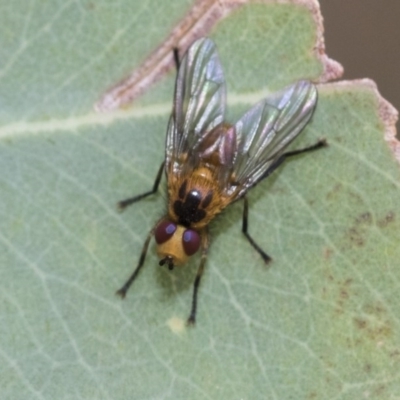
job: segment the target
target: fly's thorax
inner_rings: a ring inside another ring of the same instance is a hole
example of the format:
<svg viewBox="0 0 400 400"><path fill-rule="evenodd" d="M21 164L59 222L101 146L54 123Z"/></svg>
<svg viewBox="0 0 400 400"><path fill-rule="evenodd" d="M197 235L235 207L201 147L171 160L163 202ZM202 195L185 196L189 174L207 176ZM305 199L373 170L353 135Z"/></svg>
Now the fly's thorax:
<svg viewBox="0 0 400 400"><path fill-rule="evenodd" d="M196 229L202 229L221 211L222 207L219 183L215 177L213 170L204 166L201 166L182 178L174 180L169 187L169 203L168 212L171 219L186 227L190 227Z"/></svg>
<svg viewBox="0 0 400 400"><path fill-rule="evenodd" d="M174 266L179 266L185 264L188 260L188 258L197 252L201 243L201 233L193 229L191 229L166 219L164 219L159 223L155 229L155 238L157 245L157 253L160 260L169 265L170 269Z"/></svg>

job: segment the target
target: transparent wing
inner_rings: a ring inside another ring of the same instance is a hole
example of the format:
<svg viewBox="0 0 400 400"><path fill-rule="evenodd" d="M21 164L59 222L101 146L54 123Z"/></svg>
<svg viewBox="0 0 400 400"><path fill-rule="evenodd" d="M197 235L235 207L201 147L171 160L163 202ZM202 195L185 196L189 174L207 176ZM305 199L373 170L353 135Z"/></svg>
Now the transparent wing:
<svg viewBox="0 0 400 400"><path fill-rule="evenodd" d="M223 122L226 102L226 90L223 72L217 53L215 44L209 39L203 38L193 42L180 63L175 89L173 111L168 126L166 142L166 172L178 172L189 150L194 151L203 135L219 124Z"/></svg>
<svg viewBox="0 0 400 400"><path fill-rule="evenodd" d="M310 81L298 81L298 82L268 97L251 108L235 125L238 147L237 157L233 169L233 174L236 186L228 189L231 193L235 193L235 198L241 197L248 189L256 184L261 179L268 168L283 152L286 147L298 136L310 119L317 101L317 92L315 87Z"/></svg>

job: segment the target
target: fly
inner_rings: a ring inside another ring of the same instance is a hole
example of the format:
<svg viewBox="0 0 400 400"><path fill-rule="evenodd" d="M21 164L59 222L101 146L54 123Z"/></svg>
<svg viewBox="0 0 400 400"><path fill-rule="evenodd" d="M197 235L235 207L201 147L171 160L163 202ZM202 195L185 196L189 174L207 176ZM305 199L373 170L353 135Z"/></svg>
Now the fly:
<svg viewBox="0 0 400 400"><path fill-rule="evenodd" d="M164 170L166 175L168 191L168 201L167 214L152 227L144 243L138 264L130 277L117 292L123 299L143 266L151 238L155 237L160 265L165 265L171 270L176 266L185 264L189 258L200 250L200 262L194 283L191 307L188 323L195 324L198 291L210 244L208 230L209 223L226 207L239 199L243 199L242 233L267 264L272 259L260 247L248 232L248 201L246 197L247 191L267 177L288 158L326 146L325 140L320 140L312 146L297 150L284 152L287 147L301 132L311 118L317 102L317 90L310 81L299 81L259 102L248 111L233 125L225 123L226 89L225 79L214 42L206 37L193 42L179 65L175 88L173 107L167 130L164 161L159 168L152 190L122 201L118 205L122 209L148 196L157 192Z"/></svg>

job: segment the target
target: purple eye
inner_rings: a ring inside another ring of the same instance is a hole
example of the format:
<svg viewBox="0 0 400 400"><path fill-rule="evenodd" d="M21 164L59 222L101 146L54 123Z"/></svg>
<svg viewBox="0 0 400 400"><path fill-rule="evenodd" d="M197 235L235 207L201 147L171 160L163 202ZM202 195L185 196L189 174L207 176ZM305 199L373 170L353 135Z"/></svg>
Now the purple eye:
<svg viewBox="0 0 400 400"><path fill-rule="evenodd" d="M161 244L165 242L170 239L175 232L177 228L177 225L169 221L162 221L157 227L155 231L155 239L157 243L157 244Z"/></svg>
<svg viewBox="0 0 400 400"><path fill-rule="evenodd" d="M182 237L182 241L184 250L187 255L190 256L197 252L200 246L200 238L199 234L195 231L190 229L186 229Z"/></svg>

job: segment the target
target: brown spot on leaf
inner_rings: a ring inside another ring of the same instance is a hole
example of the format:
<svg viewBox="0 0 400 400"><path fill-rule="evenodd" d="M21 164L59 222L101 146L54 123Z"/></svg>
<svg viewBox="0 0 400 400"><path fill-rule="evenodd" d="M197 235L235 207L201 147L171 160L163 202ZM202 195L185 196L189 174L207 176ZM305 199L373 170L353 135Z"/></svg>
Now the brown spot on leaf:
<svg viewBox="0 0 400 400"><path fill-rule="evenodd" d="M337 302L336 300L337 305L336 310L335 308L336 313L341 314L343 313L347 302L349 300L351 293L351 285L353 281L351 278L347 278L349 279L338 281L337 283L338 293L337 298Z"/></svg>
<svg viewBox="0 0 400 400"><path fill-rule="evenodd" d="M388 226L390 224L395 221L395 217L396 215L393 211L389 211L383 218L378 220L377 223L378 226L382 228L384 228Z"/></svg>
<svg viewBox="0 0 400 400"><path fill-rule="evenodd" d="M368 365L367 363L364 367L364 371L367 373L370 373L372 370L372 365L368 363Z"/></svg>
<svg viewBox="0 0 400 400"><path fill-rule="evenodd" d="M382 344L386 342L388 338L392 336L393 330L389 320L385 308L380 304L375 305L369 305L365 307L363 311L363 315L359 317L355 317L353 320L356 327L362 334L362 336L378 344Z"/></svg>
<svg viewBox="0 0 400 400"><path fill-rule="evenodd" d="M348 239L350 240L351 244L359 247L364 245L364 240L361 232L354 227L353 227L348 230L347 235Z"/></svg>
<svg viewBox="0 0 400 400"><path fill-rule="evenodd" d="M333 253L333 249L329 248L330 247L325 247L323 250L323 257L327 260L331 259Z"/></svg>
<svg viewBox="0 0 400 400"><path fill-rule="evenodd" d="M372 225L373 219L373 215L368 211L359 214L354 220L353 224L345 233L345 240L346 242L344 248L364 247L370 226Z"/></svg>
<svg viewBox="0 0 400 400"><path fill-rule="evenodd" d="M367 322L366 321L359 318L355 318L354 320L355 324L356 325L358 329L365 329L365 328L367 324Z"/></svg>
<svg viewBox="0 0 400 400"><path fill-rule="evenodd" d="M369 212L365 212L361 214L356 218L356 224L361 224L363 223L368 224L372 222L372 214Z"/></svg>
<svg viewBox="0 0 400 400"><path fill-rule="evenodd" d="M352 286L353 282L353 278L342 279L338 279L334 277L330 270L326 270L324 274L325 278L328 282L322 286L322 295L324 299L328 299L335 304L334 311L335 315L341 315L347 312L345 308L350 299L353 294Z"/></svg>

